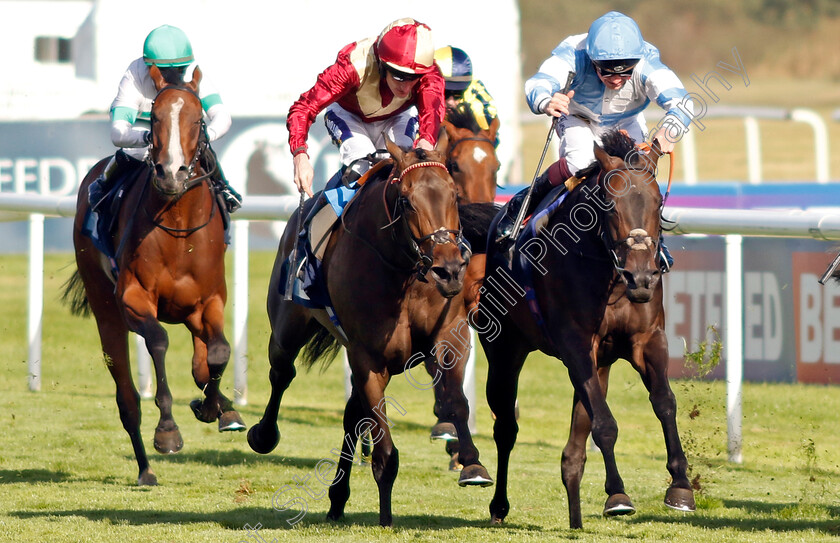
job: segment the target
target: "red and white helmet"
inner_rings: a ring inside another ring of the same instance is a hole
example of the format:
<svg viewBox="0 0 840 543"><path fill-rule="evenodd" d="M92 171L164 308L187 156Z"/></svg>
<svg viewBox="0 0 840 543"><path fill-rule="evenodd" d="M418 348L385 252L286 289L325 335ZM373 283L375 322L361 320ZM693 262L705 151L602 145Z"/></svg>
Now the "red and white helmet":
<svg viewBox="0 0 840 543"><path fill-rule="evenodd" d="M386 27L380 34L375 45L375 52L381 62L397 71L412 74L425 74L433 70L435 66L434 57L435 50L432 39L431 30L427 25L418 22L411 18L403 18L395 21Z"/></svg>

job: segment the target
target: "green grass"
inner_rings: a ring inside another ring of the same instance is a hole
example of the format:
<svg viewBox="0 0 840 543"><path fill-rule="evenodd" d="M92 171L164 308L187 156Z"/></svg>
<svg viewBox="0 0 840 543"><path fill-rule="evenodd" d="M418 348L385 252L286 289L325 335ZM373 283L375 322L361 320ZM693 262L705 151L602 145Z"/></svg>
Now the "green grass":
<svg viewBox="0 0 840 543"><path fill-rule="evenodd" d="M272 509L272 494L309 476L313 493L324 489L315 479L315 466L342 440L343 378L341 364L333 364L324 372L301 372L287 393L281 411L281 442L273 454L260 456L250 450L242 433L222 434L193 418L187 403L200 394L191 381L189 366L191 352L186 332L170 326L169 376L174 397L174 414L184 436L185 449L173 456L154 454L151 442L157 415L153 401L143 400L143 435L160 487L136 488L136 463L118 418L112 381L102 363L93 321L70 316L57 302L60 286L70 272L71 254L47 255L41 392L28 392L26 372L26 257L5 255L0 262L0 390L0 541L101 542L211 542L247 540L243 526L260 524L265 541L531 541L574 539L582 541L830 541L840 536L840 436L836 430L840 387L748 383L744 390L744 464L736 465L726 461L725 383L688 380L672 382L679 404L678 422L694 477L698 477L698 512L689 515L668 510L661 502L668 483L662 435L638 376L623 362L614 370L609 399L620 428L616 459L638 512L634 517L602 519L604 472L601 456L591 451L582 490L584 530L570 531L559 463L568 428L572 392L560 362L533 354L522 374L520 436L512 458L510 494L512 510L504 527L488 527L488 505L494 489L458 488L441 445L428 442L428 430L433 422L431 393L416 391L403 376L395 376L387 393L406 409L405 417L392 412L394 438L402 461L393 496L394 529L378 528L377 491L369 468L355 468L345 522L326 523L327 498L311 499L308 515L292 528L286 522L293 514ZM268 395L264 298L272 254L254 253L251 257L251 301L249 331L249 404L240 409L247 425L257 422ZM478 356L478 443L484 463L495 477L496 459L491 422L483 391L487 363ZM232 373L229 368L222 387L232 395Z"/></svg>

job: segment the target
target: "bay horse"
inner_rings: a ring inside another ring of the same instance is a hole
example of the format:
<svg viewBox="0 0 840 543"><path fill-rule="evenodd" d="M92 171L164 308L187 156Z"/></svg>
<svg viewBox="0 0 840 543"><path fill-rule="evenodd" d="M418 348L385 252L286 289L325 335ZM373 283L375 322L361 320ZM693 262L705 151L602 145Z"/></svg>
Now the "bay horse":
<svg viewBox="0 0 840 543"><path fill-rule="evenodd" d="M387 148L392 156L367 175L329 239L322 260L325 282L336 320L332 320L325 310L308 308L285 298L284 264L293 250L297 229L287 228L280 242L269 285L267 307L271 328L269 347L271 393L262 419L248 431L248 442L253 450L266 455L279 444L278 411L282 396L295 376L295 358L303 348L302 365L310 366L321 357L330 360L340 344L345 347L352 374L352 393L345 407L343 425L345 435L329 495L331 503L327 518L334 521L342 517L350 493L349 478L358 438L369 430L374 446L370 465L379 490L379 524L392 525L391 491L398 472L399 454L392 440L386 404L404 414L398 402L384 394L391 377L406 372L408 378L413 365L431 357L445 370L437 374L443 383L442 414L456 426L461 442L462 469L459 485L492 485L468 430L468 405L462 386L468 345L463 335L467 329L462 289L468 254L462 242L454 183L444 167L445 136L432 151L404 151L388 140ZM305 217L314 198L302 209ZM299 224L294 214L288 224Z"/></svg>
<svg viewBox="0 0 840 543"><path fill-rule="evenodd" d="M155 402L160 412L153 445L159 453L175 453L183 447L183 440L172 414L172 400L165 369L168 335L160 323L183 323L193 335L192 376L206 398L190 403L195 416L203 422L219 421L219 431L244 430L244 423L220 389L221 377L230 356L230 346L224 335L224 309L227 297L224 258L226 247L223 217L209 179L212 172L205 171L200 158L206 144L202 106L198 94L201 71L196 67L190 83L170 84L155 65L149 69L158 91L151 110L152 147L145 163L140 163L135 182L126 187L112 239L117 273L115 279L110 261L84 232L89 209L88 187L104 169L108 159L103 159L86 175L79 190L73 232L77 269L67 283L64 296L74 314L95 315L106 364L116 384L116 399L123 426L130 438L139 469L138 485L157 485L157 479L149 465L140 431L141 415L140 398L131 376L128 347L128 331L142 335L153 361L156 377Z"/></svg>
<svg viewBox="0 0 840 543"><path fill-rule="evenodd" d="M586 459L586 441L590 432L605 461L607 498L603 513L608 516L632 514L635 510L616 465L614 447L619 429L606 401L609 367L619 358L626 359L638 371L647 390L652 407L663 428L671 483L665 494L665 505L683 511L694 511L695 503L676 423L676 401L667 377L668 354L664 320L658 246L662 199L656 179L656 165L661 153L656 143L647 156L637 151L632 140L616 131L603 136L603 148L595 146L596 162L577 176L584 180L550 213L536 220L540 229L537 235L518 242L513 256L530 267L530 281L520 265L509 268L499 248L489 247L485 286L479 306L483 315L499 322L492 332L479 333L488 361L487 399L497 418L493 430L498 453L497 488L490 505L492 523L502 523L509 511L507 484L510 455L519 429L513 412L520 371L529 352L538 350L564 361L574 390L570 435L562 453L562 479L568 495L570 528L581 528L580 484Z"/></svg>

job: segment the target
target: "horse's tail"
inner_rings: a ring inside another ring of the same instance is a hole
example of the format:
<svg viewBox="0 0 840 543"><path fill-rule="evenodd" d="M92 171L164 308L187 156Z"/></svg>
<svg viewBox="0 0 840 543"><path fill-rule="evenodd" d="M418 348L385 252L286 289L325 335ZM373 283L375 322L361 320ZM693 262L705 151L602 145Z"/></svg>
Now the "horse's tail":
<svg viewBox="0 0 840 543"><path fill-rule="evenodd" d="M485 254L489 230L491 223L501 208L490 201L485 203L458 204L458 208L463 234L469 243L474 254Z"/></svg>
<svg viewBox="0 0 840 543"><path fill-rule="evenodd" d="M69 306L70 310L73 315L87 317L91 316L91 309L80 273L77 269L69 279L63 285L64 291L61 297L62 304Z"/></svg>
<svg viewBox="0 0 840 543"><path fill-rule="evenodd" d="M322 366L321 371L325 371L339 352L341 345L331 333L324 326L319 326L315 334L312 335L303 348L301 363L309 370L318 360L322 360Z"/></svg>

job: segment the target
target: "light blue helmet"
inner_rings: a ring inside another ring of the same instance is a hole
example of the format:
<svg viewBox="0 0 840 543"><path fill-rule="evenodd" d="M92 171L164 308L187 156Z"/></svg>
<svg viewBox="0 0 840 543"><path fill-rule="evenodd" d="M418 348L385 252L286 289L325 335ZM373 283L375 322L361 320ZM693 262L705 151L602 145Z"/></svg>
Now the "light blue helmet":
<svg viewBox="0 0 840 543"><path fill-rule="evenodd" d="M588 32L586 43L586 51L591 60L598 64L603 61L630 60L638 61L643 57L645 44L640 29L633 19L619 12L611 11L597 19L592 24Z"/></svg>
<svg viewBox="0 0 840 543"><path fill-rule="evenodd" d="M188 66L194 59L192 47L185 33L179 28L168 25L162 25L149 33L144 43L143 55L145 63L149 65L155 64L161 67L179 67Z"/></svg>

